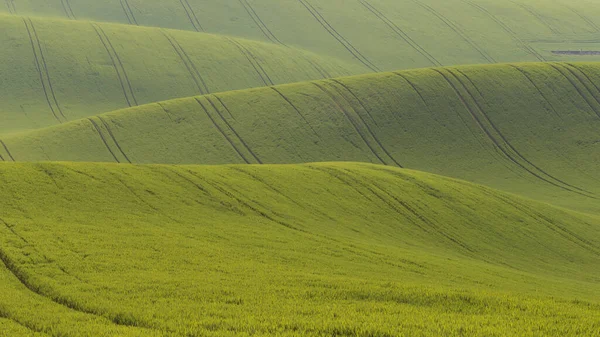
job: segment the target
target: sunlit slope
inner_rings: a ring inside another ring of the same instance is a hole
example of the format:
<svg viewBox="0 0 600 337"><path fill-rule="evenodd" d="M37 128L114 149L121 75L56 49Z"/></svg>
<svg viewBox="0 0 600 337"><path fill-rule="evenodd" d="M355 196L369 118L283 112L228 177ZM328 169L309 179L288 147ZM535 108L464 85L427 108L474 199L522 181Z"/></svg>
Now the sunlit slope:
<svg viewBox="0 0 600 337"><path fill-rule="evenodd" d="M5 12L25 15L54 16L78 20L106 21L231 35L283 45L297 46L324 55L329 55L352 62L368 71L447 65L503 62L582 59L578 56L561 56L553 54L553 50L600 50L600 3L586 0L522 0L512 1L490 0L359 0L352 1L330 0L236 0L226 1L204 0L115 0L104 1L82 0L6 0ZM600 55L589 58L600 59Z"/></svg>
<svg viewBox="0 0 600 337"><path fill-rule="evenodd" d="M6 161L103 161L143 163L214 164L239 163L292 163L322 161L362 161L417 169L465 179L517 193L587 210L599 211L600 183L600 98L600 64L526 64L427 69L353 77L232 92L169 101L116 112L34 132L4 138L0 154Z"/></svg>
<svg viewBox="0 0 600 337"><path fill-rule="evenodd" d="M3 263L0 272L0 315L26 328L53 336L232 336L249 334L290 336L359 335L382 336L455 336L461 331L475 336L591 335L598 329L600 219L564 211L472 184L423 173L368 164L313 164L278 166L140 166L108 164L52 164L0 163L0 257ZM512 315L518 306L519 320Z"/></svg>
<svg viewBox="0 0 600 337"><path fill-rule="evenodd" d="M215 35L119 25L6 16L0 14L0 73L2 77L0 84L0 134L52 125L120 108L168 99L206 93L352 74L361 69L330 58L325 58L297 49Z"/></svg>

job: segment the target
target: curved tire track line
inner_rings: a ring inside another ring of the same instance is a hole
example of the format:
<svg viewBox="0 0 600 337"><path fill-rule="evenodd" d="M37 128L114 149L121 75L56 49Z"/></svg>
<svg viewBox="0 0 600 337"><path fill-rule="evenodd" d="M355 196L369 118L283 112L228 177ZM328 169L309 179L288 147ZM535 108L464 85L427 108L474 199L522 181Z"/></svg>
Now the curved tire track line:
<svg viewBox="0 0 600 337"><path fill-rule="evenodd" d="M44 330L38 328L33 325L22 322L14 318L9 314L0 310L0 318L2 318L11 322L27 330L41 335L45 337L51 337L51 335L49 334Z"/></svg>
<svg viewBox="0 0 600 337"><path fill-rule="evenodd" d="M496 63L495 59L489 55L470 38L452 21L428 5L418 0L413 0L416 4L428 11L442 21L446 25L479 53L486 60L491 63Z"/></svg>
<svg viewBox="0 0 600 337"><path fill-rule="evenodd" d="M562 120L562 118L558 112L554 107L551 102L543 92L539 86L535 83L529 74L523 69L515 65L511 64L509 66L515 69L521 73L531 84L543 98L548 104L551 108L553 112L558 118Z"/></svg>
<svg viewBox="0 0 600 337"><path fill-rule="evenodd" d="M566 74L562 72L560 66L559 68L558 64L551 63L548 64L553 68L559 73L566 79L568 80L573 87L584 100L593 112L599 117L600 117L600 112L595 108L593 103L584 93L577 85L575 81L570 77ZM563 66L563 67L566 71L570 70Z"/></svg>
<svg viewBox="0 0 600 337"><path fill-rule="evenodd" d="M124 83L120 72L115 61L115 58L111 52L107 44L103 38L100 32L100 27L93 23L91 23L91 25L95 31L97 35L104 47L111 60L113 67L114 68L122 89L124 96L129 107L133 106L132 105ZM103 32L105 37L106 35L102 30L102 34Z"/></svg>
<svg viewBox="0 0 600 337"><path fill-rule="evenodd" d="M447 70L460 84L474 103L483 118L494 130L503 142L508 148L508 150L504 148L486 127L482 121L477 115L475 111L467 104L465 98L447 76L440 71L435 70L439 72L454 89L461 99L479 126L498 149L511 161L526 171L543 181L561 189L593 199L599 199L590 192L569 184L549 174L539 167L524 157L506 138L497 128L489 118L473 95L469 91L465 84L452 71ZM538 173L531 169L521 162L521 160L533 167ZM515 153L514 157L510 152Z"/></svg>
<svg viewBox="0 0 600 337"><path fill-rule="evenodd" d="M128 1L129 0L120 0L122 6L124 11L125 11L128 18L129 22L135 24L135 25L139 25L135 17ZM131 16L131 20L130 18L129 16Z"/></svg>
<svg viewBox="0 0 600 337"><path fill-rule="evenodd" d="M69 0L61 0L61 4L66 15L68 19L75 20L77 20L76 16L74 14L70 4Z"/></svg>
<svg viewBox="0 0 600 337"><path fill-rule="evenodd" d="M99 119L106 129L108 131L109 135L118 149L124 157L129 163L133 163L132 162L128 157L118 142L111 129L109 125L101 116L98 116L97 115L98 121Z"/></svg>
<svg viewBox="0 0 600 337"><path fill-rule="evenodd" d="M117 163L121 163L120 162L108 144L101 130L95 121L91 118L87 118L87 119L92 125L100 137L106 148Z"/></svg>
<svg viewBox="0 0 600 337"><path fill-rule="evenodd" d="M269 87L274 91L282 98L286 101L288 105L292 107L296 112L304 121L309 127L312 131L320 140L320 136L315 130L301 111L292 103L290 99L285 96L280 90L275 87Z"/></svg>
<svg viewBox="0 0 600 337"><path fill-rule="evenodd" d="M198 90L202 95L210 93L203 78L199 72L197 68L183 48L175 38L170 34L161 29L161 33L163 34L179 57L182 62L185 66L188 71Z"/></svg>
<svg viewBox="0 0 600 337"><path fill-rule="evenodd" d="M120 0L121 7L126 17L129 24L133 24L133 22L130 17L125 5L123 1L124 0Z"/></svg>
<svg viewBox="0 0 600 337"><path fill-rule="evenodd" d="M283 45L264 23L250 4L247 0L238 0L255 24L261 31L265 37L273 43L279 44Z"/></svg>
<svg viewBox="0 0 600 337"><path fill-rule="evenodd" d="M235 136L250 154L255 159L257 163L262 164L262 162L258 157L247 144L243 139L231 125L223 116L220 111L216 106L212 100L207 96L203 96L206 100L212 107L227 127ZM226 107L223 101L219 100L223 107L231 114L230 110Z"/></svg>
<svg viewBox="0 0 600 337"><path fill-rule="evenodd" d="M371 113L366 107L363 103L358 97L349 87L339 80L335 79L331 79L331 81L336 83L345 89L359 104L362 108L366 112L373 123L377 126L379 126L378 124Z"/></svg>
<svg viewBox="0 0 600 337"><path fill-rule="evenodd" d="M0 139L0 143L6 152L10 159L14 162L15 162L15 160L13 156L9 150L7 146L4 141Z"/></svg>
<svg viewBox="0 0 600 337"><path fill-rule="evenodd" d="M378 68L347 40L333 28L315 8L306 0L298 0L309 12L326 31L333 37L349 52L360 62L365 66L371 70L375 72L381 71Z"/></svg>
<svg viewBox="0 0 600 337"><path fill-rule="evenodd" d="M350 116L349 112L345 109L332 92L331 92L322 85L315 82L310 82L314 85L331 99L339 111L343 114L353 127L355 131L360 137L363 141L372 154L384 165L388 165L374 149L370 143L367 140L365 136L361 131L356 121Z"/></svg>
<svg viewBox="0 0 600 337"><path fill-rule="evenodd" d="M566 6L568 9L578 16L590 26L595 32L599 32L600 31L600 27L596 24L590 19L586 16L581 13L575 9L569 6Z"/></svg>
<svg viewBox="0 0 600 337"><path fill-rule="evenodd" d="M234 120L236 120L235 116L234 116L230 110L225 104L223 100L218 96L215 94L211 94L211 96L215 98L222 106L227 112L229 116L230 117Z"/></svg>
<svg viewBox="0 0 600 337"><path fill-rule="evenodd" d="M254 69L257 74L260 78L266 87L274 84L273 83L268 76L264 71L262 67L248 49L243 46L238 42L230 38L226 37L228 41L232 44L242 53Z"/></svg>
<svg viewBox="0 0 600 337"><path fill-rule="evenodd" d="M593 92L595 91L587 83L586 85L586 80L594 87L596 92L600 93L600 89L592 79L582 70L574 64L570 63L564 63L562 66L575 76L580 83L585 87L590 94L596 101L600 106L600 100ZM597 115L600 117L600 111L596 110ZM579 75L577 73L582 74L585 80Z"/></svg>
<svg viewBox="0 0 600 337"><path fill-rule="evenodd" d="M44 73L48 76L48 71L45 67L45 60L42 64L41 62L43 56L41 48L41 44L35 32L31 19L22 18L24 23L30 40L36 66L36 70L37 70L47 103L55 119L60 123L62 122L57 113L52 103L52 101L48 92L51 87L50 79L51 78L47 77L49 89L47 87L46 81L44 77ZM38 50L36 50L36 45L39 49L40 56L38 56ZM56 104L56 100L54 96L55 102ZM62 115L62 112L59 113Z"/></svg>
<svg viewBox="0 0 600 337"><path fill-rule="evenodd" d="M462 0L466 3L479 10L491 18L495 22L516 41L519 46L525 51L533 55L540 61L545 62L546 60L542 55L538 53L535 49L528 44L521 40L518 36L510 27L497 17L486 9L480 5L469 0Z"/></svg>
<svg viewBox="0 0 600 337"><path fill-rule="evenodd" d="M17 14L16 7L15 8L14 0L5 0L6 5L10 14L15 15Z"/></svg>
<svg viewBox="0 0 600 337"><path fill-rule="evenodd" d="M374 6L366 0L359 0L360 3L393 31L397 35L419 53L424 57L428 59L434 66L443 66L440 62L428 52L409 36L409 35Z"/></svg>
<svg viewBox="0 0 600 337"><path fill-rule="evenodd" d="M529 13L544 25L553 33L558 35L561 33L557 29L546 21L542 15L538 13L535 9L531 7L514 1L509 1L522 8Z"/></svg>
<svg viewBox="0 0 600 337"><path fill-rule="evenodd" d="M199 99L200 98L194 98L196 101L201 107L214 126L218 131L226 140L238 155L246 164L250 164L249 160L247 159L235 145L231 139L218 124L215 119L211 115L206 107Z"/></svg>
<svg viewBox="0 0 600 337"><path fill-rule="evenodd" d="M187 0L180 0L180 2L185 11L188 18L194 29L198 32L204 32L204 29L200 23L193 9Z"/></svg>

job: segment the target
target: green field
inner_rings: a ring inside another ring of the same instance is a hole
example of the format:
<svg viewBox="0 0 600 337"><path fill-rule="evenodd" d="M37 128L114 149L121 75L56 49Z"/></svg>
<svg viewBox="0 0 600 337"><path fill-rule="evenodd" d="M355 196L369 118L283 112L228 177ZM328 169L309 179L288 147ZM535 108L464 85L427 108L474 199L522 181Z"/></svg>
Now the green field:
<svg viewBox="0 0 600 337"><path fill-rule="evenodd" d="M507 336L600 337L600 61L600 3L587 0L35 0L0 0L0 337L140 337L261 336L368 337Z"/></svg>

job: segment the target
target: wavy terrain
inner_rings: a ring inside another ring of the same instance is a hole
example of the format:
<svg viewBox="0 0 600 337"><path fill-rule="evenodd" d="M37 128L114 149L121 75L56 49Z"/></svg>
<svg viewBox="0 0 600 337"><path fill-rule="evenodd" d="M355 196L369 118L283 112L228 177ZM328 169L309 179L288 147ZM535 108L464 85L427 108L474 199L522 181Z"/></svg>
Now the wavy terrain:
<svg viewBox="0 0 600 337"><path fill-rule="evenodd" d="M417 169L482 183L497 188L583 210L599 211L600 177L597 168L600 164L600 91L596 83L600 80L600 66L593 63L531 63L413 70L302 83L201 96L148 105L76 121L60 126L4 138L5 151L0 153L5 160L30 161L98 161L130 163L209 164L248 163L294 163L324 161L359 161Z"/></svg>
<svg viewBox="0 0 600 337"><path fill-rule="evenodd" d="M532 335L592 336L598 329L598 311L591 301L598 301L600 219L558 209L469 183L409 170L357 163L246 166L174 166L156 165L0 163L0 209L0 258L6 267L0 270L0 316L15 323L0 330L18 329L50 336L239 336L247 334L292 336L353 335L386 336L429 334L452 336L462 333L485 335ZM380 320L385 316L410 317L405 320ZM518 320L512 315L518 307Z"/></svg>

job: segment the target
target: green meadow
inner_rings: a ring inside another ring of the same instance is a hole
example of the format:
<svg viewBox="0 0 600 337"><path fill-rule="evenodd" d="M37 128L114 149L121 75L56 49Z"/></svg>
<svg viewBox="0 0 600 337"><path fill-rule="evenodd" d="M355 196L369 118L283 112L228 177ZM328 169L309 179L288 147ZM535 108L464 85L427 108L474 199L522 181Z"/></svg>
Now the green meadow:
<svg viewBox="0 0 600 337"><path fill-rule="evenodd" d="M140 0L0 0L0 337L89 337L312 336L317 337L600 336L600 28L600 3L585 0Z"/></svg>

